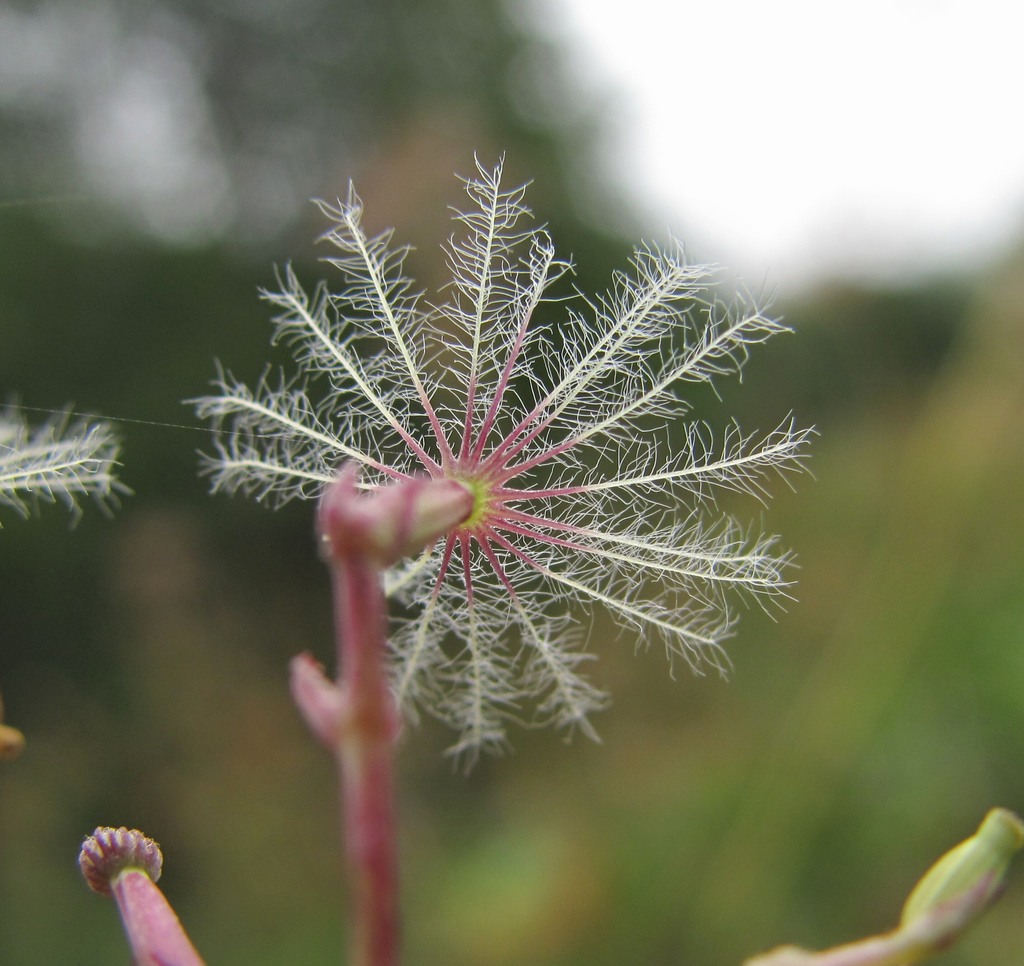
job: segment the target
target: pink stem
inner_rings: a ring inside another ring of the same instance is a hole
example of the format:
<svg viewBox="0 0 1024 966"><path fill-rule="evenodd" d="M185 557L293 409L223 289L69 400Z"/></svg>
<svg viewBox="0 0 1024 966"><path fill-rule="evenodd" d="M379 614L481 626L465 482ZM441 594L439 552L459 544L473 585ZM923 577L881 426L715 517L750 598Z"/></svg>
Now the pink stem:
<svg viewBox="0 0 1024 966"><path fill-rule="evenodd" d="M113 879L110 884L110 890L116 901L131 948L134 962L139 966L203 966L203 962L183 930L177 917L160 890L143 870L129 869Z"/></svg>
<svg viewBox="0 0 1024 966"><path fill-rule="evenodd" d="M398 960L398 882L395 820L393 800L393 757L398 728L397 714L385 671L385 606L379 570L360 554L331 558L339 671L338 686L345 698L336 751L342 789L342 817L352 892L353 916L352 962L358 966L394 966Z"/></svg>
<svg viewBox="0 0 1024 966"><path fill-rule="evenodd" d="M455 480L413 477L361 494L357 487L357 468L345 466L321 499L318 526L332 580L337 658L337 680L331 684L311 657L302 654L291 662L291 691L312 732L335 754L341 782L341 813L352 896L352 963L356 966L395 966L398 960L398 886L393 761L400 719L387 674L387 618L382 579L383 568L449 534L443 570L451 554L452 531L473 512L473 493Z"/></svg>

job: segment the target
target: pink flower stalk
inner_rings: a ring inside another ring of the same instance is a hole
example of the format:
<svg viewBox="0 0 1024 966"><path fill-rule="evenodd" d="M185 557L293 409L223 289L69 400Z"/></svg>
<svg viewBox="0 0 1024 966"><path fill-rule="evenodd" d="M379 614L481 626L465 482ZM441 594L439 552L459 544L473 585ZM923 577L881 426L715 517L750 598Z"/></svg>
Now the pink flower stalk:
<svg viewBox="0 0 1024 966"><path fill-rule="evenodd" d="M111 895L116 901L136 966L202 966L203 962L185 933L175 913L155 883L160 878L163 857L157 844L136 829L100 827L83 842L78 864L90 888L102 895Z"/></svg>
<svg viewBox="0 0 1024 966"><path fill-rule="evenodd" d="M544 231L529 227L523 188L504 189L501 164L465 182L472 208L456 217L463 233L446 247L454 281L440 306L417 296L402 269L405 250L391 247L390 233L371 238L363 229L358 197L321 208L333 224L325 239L337 250L329 260L348 282L337 295L321 287L307 294L290 268L283 275L281 292L264 294L278 309L273 340L291 346L300 371L296 380L264 378L252 389L222 371L215 394L196 400L198 412L222 429L216 454L205 460L215 490L240 491L273 503L319 495L335 481L341 462L358 464L364 490L421 478L458 483L472 495L472 510L423 552L390 568L384 588L409 609L389 635L391 688L403 713L424 709L460 731L455 753L502 746L508 719L522 717L594 735L588 717L608 700L578 670L585 660L571 606L602 607L648 642L660 641L672 657L725 669L722 642L732 633L736 597L772 598L787 593L789 554L776 550L776 538L758 535L713 509L716 490L740 490L765 499L769 479L801 468L810 431L796 429L790 417L760 436L727 427L717 445L677 390L740 372L750 348L785 329L752 304L724 304L712 269L688 263L680 247L638 249L630 273L618 274L604 298L551 308L550 288L568 272Z"/></svg>
<svg viewBox="0 0 1024 966"><path fill-rule="evenodd" d="M418 552L462 522L473 508L472 494L458 482L427 477L403 480L363 495L356 489L356 467L347 466L324 494L319 508L318 529L332 576L337 644L338 680L332 685L309 655L301 655L292 661L292 693L311 730L336 755L342 792L342 819L352 893L352 962L361 966L393 966L399 961L398 882L393 787L394 748L399 728L398 711L388 682L386 633L387 615L382 582L383 568L412 553Z"/></svg>

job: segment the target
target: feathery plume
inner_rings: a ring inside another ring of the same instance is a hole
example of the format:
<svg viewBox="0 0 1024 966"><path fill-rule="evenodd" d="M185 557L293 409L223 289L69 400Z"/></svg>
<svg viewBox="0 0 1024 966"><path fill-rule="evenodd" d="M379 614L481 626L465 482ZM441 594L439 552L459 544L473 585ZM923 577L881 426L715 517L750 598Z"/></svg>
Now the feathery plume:
<svg viewBox="0 0 1024 966"><path fill-rule="evenodd" d="M252 387L220 370L212 394L193 401L221 432L204 465L216 491L239 492L272 504L319 496L346 463L358 464L363 488L418 476L458 481L473 494L473 512L421 555L389 570L386 589L409 608L391 633L393 687L407 714L422 708L460 730L455 753L502 746L507 722L532 707L531 720L594 734L588 718L607 698L581 674L580 626L568 614L573 605L602 607L648 643L656 641L692 666L725 667L722 643L732 632L737 597L765 600L787 593L789 554L714 509L716 491L742 491L764 501L771 480L802 468L811 431L797 428L791 416L763 435L729 428L717 444L678 390L739 373L751 349L786 328L750 303L726 304L714 269L688 263L680 246L640 248L603 298L568 301L550 318L551 287L569 272L544 230L531 225L523 187L504 188L501 163L491 170L477 163L477 175L464 182L472 206L455 218L460 230L445 248L453 279L439 306L418 295L402 270L406 249L392 245L392 232L371 237L364 229L358 195L320 207L332 226L323 238L335 248L328 260L346 280L341 291L305 290L289 267L266 298L277 310L272 341L290 347L298 369L293 379L267 373Z"/></svg>
<svg viewBox="0 0 1024 966"><path fill-rule="evenodd" d="M81 512L79 498L88 494L104 508L116 504L119 494L130 492L115 477L119 444L108 423L81 421L70 423L59 416L31 429L21 413L13 406L0 410L0 507L8 507L26 517L39 502L63 502L77 519Z"/></svg>

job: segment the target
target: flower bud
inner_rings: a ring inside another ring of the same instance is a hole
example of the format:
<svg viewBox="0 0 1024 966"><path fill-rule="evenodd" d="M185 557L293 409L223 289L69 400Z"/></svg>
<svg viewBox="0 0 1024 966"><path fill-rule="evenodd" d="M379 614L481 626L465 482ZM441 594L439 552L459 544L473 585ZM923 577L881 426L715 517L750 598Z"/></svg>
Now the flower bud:
<svg viewBox="0 0 1024 966"><path fill-rule="evenodd" d="M93 890L103 895L111 895L116 901L136 966L203 966L203 962L185 933L175 913L155 883L161 873L162 855L157 843L140 832L123 828L99 828L84 841L79 858L79 865L87 882Z"/></svg>
<svg viewBox="0 0 1024 966"><path fill-rule="evenodd" d="M347 465L322 497L319 516L319 529L330 556L341 557L356 554L368 557L379 567L390 566L402 558L417 553L462 523L472 513L474 498L469 488L456 480L416 477L399 480L366 493L360 493L356 487L356 468Z"/></svg>
<svg viewBox="0 0 1024 966"><path fill-rule="evenodd" d="M1024 846L1024 822L1006 809L996 808L989 811L976 833L944 855L927 871L905 902L899 928L887 933L817 952L790 946L781 947L747 961L743 966L910 966L927 961L948 949L984 912L1000 894L1008 865L1014 854Z"/></svg>
<svg viewBox="0 0 1024 966"><path fill-rule="evenodd" d="M157 843L139 831L125 828L99 827L84 841L79 857L79 866L86 881L93 890L102 895L110 895L112 882L121 874L132 869L143 872L153 882L158 881L161 873L163 858Z"/></svg>
<svg viewBox="0 0 1024 966"><path fill-rule="evenodd" d="M321 665L307 652L293 658L290 663L290 689L294 700L306 723L317 739L332 752L337 749L343 723L345 704L342 690L327 678Z"/></svg>
<svg viewBox="0 0 1024 966"><path fill-rule="evenodd" d="M928 870L915 887L906 901L901 916L901 925L908 924L942 904L976 889L981 889L976 906L978 914L995 899L1001 890L1008 865L1014 854L1024 846L1024 824L1014 813L1002 808L993 808L988 813L975 834L946 853Z"/></svg>

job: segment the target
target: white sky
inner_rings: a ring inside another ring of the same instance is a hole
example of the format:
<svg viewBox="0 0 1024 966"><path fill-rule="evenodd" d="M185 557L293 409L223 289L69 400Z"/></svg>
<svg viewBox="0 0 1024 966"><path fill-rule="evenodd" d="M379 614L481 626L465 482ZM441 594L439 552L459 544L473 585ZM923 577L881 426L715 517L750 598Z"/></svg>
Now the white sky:
<svg viewBox="0 0 1024 966"><path fill-rule="evenodd" d="M826 272L891 277L949 266L981 264L1024 235L1024 5L1012 0L870 0L843 4L814 0L534 0L530 19L570 45L583 85L593 93L609 93L612 121L606 156L610 177L632 188L652 229L671 228L706 254L739 270L749 280L795 283Z"/></svg>

